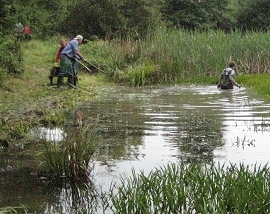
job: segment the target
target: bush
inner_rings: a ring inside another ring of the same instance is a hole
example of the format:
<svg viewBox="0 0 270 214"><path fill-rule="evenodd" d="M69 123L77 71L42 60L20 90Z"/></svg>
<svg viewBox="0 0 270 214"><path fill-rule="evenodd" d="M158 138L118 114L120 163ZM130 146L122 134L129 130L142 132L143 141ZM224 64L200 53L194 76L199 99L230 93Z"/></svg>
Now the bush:
<svg viewBox="0 0 270 214"><path fill-rule="evenodd" d="M6 37L2 37L0 40L0 62L1 66L0 71L0 86L2 85L4 80L7 76L8 74L15 73L15 74L23 72L23 66L22 64L23 60L22 58L20 45L18 42Z"/></svg>

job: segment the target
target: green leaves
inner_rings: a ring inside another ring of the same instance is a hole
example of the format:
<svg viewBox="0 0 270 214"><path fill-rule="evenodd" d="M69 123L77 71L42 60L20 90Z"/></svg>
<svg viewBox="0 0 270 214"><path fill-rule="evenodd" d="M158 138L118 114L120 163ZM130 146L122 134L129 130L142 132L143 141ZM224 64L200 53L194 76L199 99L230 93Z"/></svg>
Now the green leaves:
<svg viewBox="0 0 270 214"><path fill-rule="evenodd" d="M227 21L222 17L229 11L226 11L226 6L228 5L228 1L211 0L211 1L207 0L201 1L187 0L189 1L183 0L166 0L165 9L164 7L165 12L163 14L166 18L166 20L172 22L173 25L178 27L187 29L192 30L197 29L201 29L205 30L210 29L214 29L220 27L222 22ZM227 22L228 25L228 19Z"/></svg>
<svg viewBox="0 0 270 214"><path fill-rule="evenodd" d="M23 71L23 60L21 54L20 44L15 41L11 40L16 38L10 38L6 36L3 37L1 37L0 42L0 62L1 66L0 71L0 87L3 83L3 80L6 78L7 74L13 73L17 74L18 73L22 73Z"/></svg>
<svg viewBox="0 0 270 214"><path fill-rule="evenodd" d="M250 0L249 0L241 2L238 6L237 20L237 27L244 30L261 30L266 31L270 26L270 20L269 16L270 10L270 4L268 0L256 0L258 1Z"/></svg>

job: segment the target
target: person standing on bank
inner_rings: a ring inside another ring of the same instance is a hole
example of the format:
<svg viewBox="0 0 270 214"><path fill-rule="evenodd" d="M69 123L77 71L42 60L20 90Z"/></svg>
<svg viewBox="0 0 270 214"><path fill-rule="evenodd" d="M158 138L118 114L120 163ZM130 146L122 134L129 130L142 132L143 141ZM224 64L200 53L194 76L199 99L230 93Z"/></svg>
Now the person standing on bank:
<svg viewBox="0 0 270 214"><path fill-rule="evenodd" d="M25 40L29 40L30 42L31 38L31 30L28 26L24 26L23 29L24 36Z"/></svg>
<svg viewBox="0 0 270 214"><path fill-rule="evenodd" d="M218 85L217 87L223 89L233 89L235 85L236 86L239 88L241 87L235 80L235 74L236 66L235 62L231 61L228 68L224 69L221 75L219 80Z"/></svg>
<svg viewBox="0 0 270 214"><path fill-rule="evenodd" d="M20 21L18 21L15 26L16 37L18 41L21 41L23 37L23 34L24 28Z"/></svg>
<svg viewBox="0 0 270 214"><path fill-rule="evenodd" d="M58 77L57 83L57 87L60 88L62 87L64 75L68 77L68 83L70 87L76 88L74 84L74 67L73 63L75 59L73 58L78 57L83 60L84 60L84 58L79 51L78 46L82 43L83 39L84 38L80 35L78 35L66 45L62 51L60 57L60 71Z"/></svg>
<svg viewBox="0 0 270 214"><path fill-rule="evenodd" d="M61 53L66 45L67 45L67 43L66 39L61 39L59 43L60 45L59 49L58 50L57 54L55 58L55 64L58 64L60 59Z"/></svg>

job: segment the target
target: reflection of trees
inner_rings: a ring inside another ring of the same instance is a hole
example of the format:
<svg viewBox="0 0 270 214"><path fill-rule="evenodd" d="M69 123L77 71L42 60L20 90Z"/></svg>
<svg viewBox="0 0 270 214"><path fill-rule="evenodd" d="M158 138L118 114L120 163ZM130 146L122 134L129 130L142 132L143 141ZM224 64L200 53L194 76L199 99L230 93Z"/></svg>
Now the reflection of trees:
<svg viewBox="0 0 270 214"><path fill-rule="evenodd" d="M135 106L133 102L124 102L108 101L107 99L106 103L100 103L94 107L92 104L89 114L94 120L98 119L98 134L101 139L101 143L100 147L98 151L97 159L103 161L107 159L128 159L134 157L138 152L138 146L142 144L142 136L144 132L143 121L144 121L143 116L138 108L139 108L139 104Z"/></svg>
<svg viewBox="0 0 270 214"><path fill-rule="evenodd" d="M9 170L5 171L1 167L0 178L0 207L17 207L16 210L20 207L26 207L28 213L95 213L98 206L98 192L93 184L85 184L71 183L64 180L54 182L44 179L38 179L34 174L30 168L23 168L19 170Z"/></svg>
<svg viewBox="0 0 270 214"><path fill-rule="evenodd" d="M212 115L214 114L199 111L191 114L187 112L180 117L178 123L178 133L174 137L173 142L177 144L180 148L181 152L185 154L185 158L192 160L202 159L211 160L213 157L213 151L219 146L223 145L221 130L221 123L217 115Z"/></svg>
<svg viewBox="0 0 270 214"><path fill-rule="evenodd" d="M140 103L133 100L129 101L110 100L103 103L100 103L96 106L92 105L89 111L89 115L94 118L98 118L98 124L99 134L103 140L100 146L97 157L101 161L134 158L139 152L138 150L143 141L142 137L147 129L154 134L156 130L164 130L168 135L167 137L173 145L180 148L180 154L186 154L184 158L187 156L192 159L198 159L202 158L211 160L213 157L213 152L217 147L222 145L221 123L218 116L211 114L211 111L203 110L198 111L181 109L180 111L174 107L177 106L177 96L159 96L159 106L154 99L147 103L147 109L145 109L145 104ZM178 131L170 130L172 125ZM171 105L167 103L176 103ZM180 102L178 106L183 105ZM179 116L179 111L182 114Z"/></svg>
<svg viewBox="0 0 270 214"><path fill-rule="evenodd" d="M33 211L39 211L36 213L44 213L45 209L45 204L54 204L59 194L59 189L53 187L50 182L44 182L43 180L39 180L33 173L33 168L23 168L18 170L12 169L5 171L1 171L0 176L0 207L4 207L9 206L15 207L26 206L30 214Z"/></svg>

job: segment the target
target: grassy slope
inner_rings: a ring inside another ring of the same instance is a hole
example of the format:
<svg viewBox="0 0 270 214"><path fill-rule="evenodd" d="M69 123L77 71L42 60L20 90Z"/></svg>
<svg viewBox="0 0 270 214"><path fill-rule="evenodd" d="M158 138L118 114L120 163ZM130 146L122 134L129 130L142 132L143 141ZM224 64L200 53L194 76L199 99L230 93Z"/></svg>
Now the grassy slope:
<svg viewBox="0 0 270 214"><path fill-rule="evenodd" d="M55 86L50 86L49 74L50 70L54 65L54 59L58 49L57 44L52 41L45 41L47 42L33 40L29 42L25 42L21 44L23 51L25 72L20 76L11 77L4 82L4 87L0 91L0 111L1 117L0 124L2 127L0 134L1 138L13 139L24 135L30 127L40 123L46 124L51 123L56 124L65 122L65 117L63 116L67 113L73 113L74 108L80 104L80 103L95 97L98 85L106 83L108 84L102 74L95 75L87 73L80 72L79 76L78 89L70 89L65 84L66 90L57 89ZM54 82L55 84L58 78L54 78Z"/></svg>
<svg viewBox="0 0 270 214"><path fill-rule="evenodd" d="M51 47L47 47L49 42L35 41L30 41L30 42L22 44L25 71L23 75L14 78L10 78L4 83L5 87L0 94L1 98L1 110L22 107L30 108L28 107L34 105L41 107L46 103L50 102L52 103L56 102L63 103L68 105L74 102L78 102L95 95L95 86L98 86L100 83L105 81L103 77L99 75L92 75L81 72L79 75L79 86L77 90L60 90L49 85L49 74L50 70L54 65L54 60L57 50L57 45L53 43ZM54 82L55 84L58 78L54 78Z"/></svg>

